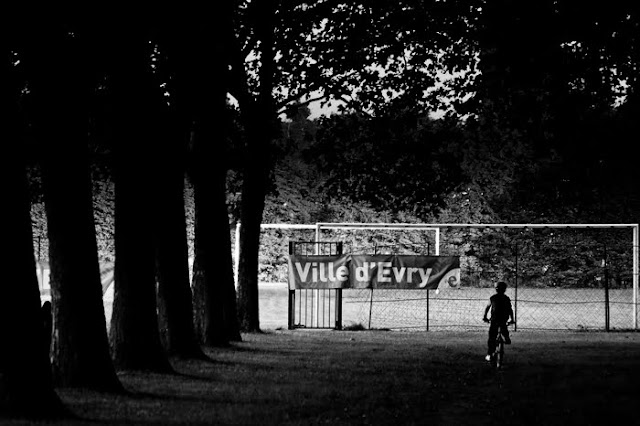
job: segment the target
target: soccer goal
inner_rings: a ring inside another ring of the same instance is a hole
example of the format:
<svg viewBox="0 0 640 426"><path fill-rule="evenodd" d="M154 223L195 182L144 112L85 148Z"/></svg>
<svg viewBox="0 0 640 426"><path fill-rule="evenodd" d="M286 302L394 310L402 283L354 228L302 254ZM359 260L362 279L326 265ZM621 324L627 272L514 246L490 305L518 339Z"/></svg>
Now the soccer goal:
<svg viewBox="0 0 640 426"><path fill-rule="evenodd" d="M341 253L376 255L396 254L401 255L459 256L461 278L453 285L429 289L349 289L342 292L340 303L342 325L367 328L416 330L481 329L485 327L481 320L482 312L497 280L506 280L509 284L508 294L512 299L518 322L517 329L585 330L638 329L638 224L402 224L318 223L301 225L281 224L264 224L262 239L268 241L269 253L261 249L260 282L284 283L288 275L287 257L290 241L341 242ZM312 317L306 327L323 322ZM321 299L311 291L316 308ZM312 247L309 254L319 254Z"/></svg>

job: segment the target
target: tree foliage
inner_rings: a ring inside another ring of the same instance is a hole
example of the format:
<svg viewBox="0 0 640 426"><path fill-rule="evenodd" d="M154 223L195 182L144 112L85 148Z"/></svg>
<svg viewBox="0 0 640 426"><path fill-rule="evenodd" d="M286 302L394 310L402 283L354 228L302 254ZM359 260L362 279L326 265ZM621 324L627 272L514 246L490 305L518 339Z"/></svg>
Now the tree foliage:
<svg viewBox="0 0 640 426"><path fill-rule="evenodd" d="M615 188L623 185L628 195L637 200L637 193L627 183L633 179L633 168L629 162L631 151L628 141L622 134L623 111L634 96L635 73L630 70L637 69L638 8L631 2L614 2L606 12L571 1L546 2L493 2L483 9L478 33L481 75L475 82L475 94L470 104L476 107L475 133L478 140L498 131L504 145L512 145L518 153L529 152L525 163L505 157L514 164L519 164L520 177L514 181L512 203L504 203L503 214L515 214L524 206L529 215L543 215L547 221L562 221L569 217L582 222L606 221L612 217ZM615 213L621 222L632 213L628 211ZM545 23L545 31L539 31L541 21ZM487 153L501 152L484 148Z"/></svg>
<svg viewBox="0 0 640 426"><path fill-rule="evenodd" d="M407 109L396 113L368 119L356 114L340 116L320 127L317 134L317 143L305 151L306 158L327 175L323 188L326 194L337 198L348 197L356 201L362 201L382 210L407 211L421 218L443 206L443 196L459 184L461 175L460 153L450 149L452 140L460 137L460 131L454 124L451 128L446 121L435 121Z"/></svg>
<svg viewBox="0 0 640 426"><path fill-rule="evenodd" d="M442 95L454 98L464 90L460 77L474 68L473 39L468 36L478 15L471 13L477 10L479 3L473 2L404 1L391 3L382 1L364 2L342 2L327 0L313 2L284 1L277 34L278 50L279 82L283 89L278 94L279 107L285 109L293 103L319 98L326 102L337 102L341 110L375 112L393 107L395 101L411 103L418 112L440 109L447 102Z"/></svg>

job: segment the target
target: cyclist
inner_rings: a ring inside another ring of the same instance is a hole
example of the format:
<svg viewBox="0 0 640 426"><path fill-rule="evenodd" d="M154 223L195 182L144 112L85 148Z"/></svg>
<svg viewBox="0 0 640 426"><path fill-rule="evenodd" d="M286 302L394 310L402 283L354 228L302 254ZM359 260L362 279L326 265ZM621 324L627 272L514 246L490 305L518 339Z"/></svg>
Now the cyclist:
<svg viewBox="0 0 640 426"><path fill-rule="evenodd" d="M496 294L490 297L489 303L486 307L484 311L483 321L490 323L488 338L488 346L487 350L486 361L490 361L491 355L494 351L496 346L496 340L499 328L502 327L502 333L505 340L505 344L511 344L509 333L507 326L508 321L514 323L514 316L510 298L505 294L507 287L506 282L500 281L495 285ZM490 310L491 316L490 321L487 316Z"/></svg>

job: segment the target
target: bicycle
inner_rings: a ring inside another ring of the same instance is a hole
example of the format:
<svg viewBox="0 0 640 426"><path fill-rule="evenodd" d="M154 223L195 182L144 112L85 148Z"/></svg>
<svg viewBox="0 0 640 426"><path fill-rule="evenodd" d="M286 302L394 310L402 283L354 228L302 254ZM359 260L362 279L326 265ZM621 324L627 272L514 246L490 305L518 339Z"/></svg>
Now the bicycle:
<svg viewBox="0 0 640 426"><path fill-rule="evenodd" d="M502 325L500 325L498 329L496 340L496 345L494 351L490 356L490 361L491 365L497 369L501 369L503 365L504 361L505 345L505 341L503 335ZM510 325L515 324L515 321L510 321L506 323L505 327L508 327ZM489 323L489 320L484 321Z"/></svg>

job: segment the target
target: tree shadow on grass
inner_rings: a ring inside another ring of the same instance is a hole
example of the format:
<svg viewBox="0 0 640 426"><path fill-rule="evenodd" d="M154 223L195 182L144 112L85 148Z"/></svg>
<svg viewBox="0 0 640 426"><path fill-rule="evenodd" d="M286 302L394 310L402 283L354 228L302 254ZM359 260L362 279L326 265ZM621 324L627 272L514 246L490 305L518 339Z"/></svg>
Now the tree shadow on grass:
<svg viewBox="0 0 640 426"><path fill-rule="evenodd" d="M175 386L180 384L180 382L185 380L209 383L215 382L219 380L219 376L214 369L208 369L204 371L199 370L198 367L181 366L180 369L175 369L170 373L144 372L121 372L121 378L124 378L126 382L124 396L132 396L135 394L143 394L146 392L130 388L133 386L134 388L146 383L153 382L165 384L167 386ZM231 365L233 363L224 363ZM198 372L193 372L194 369Z"/></svg>

